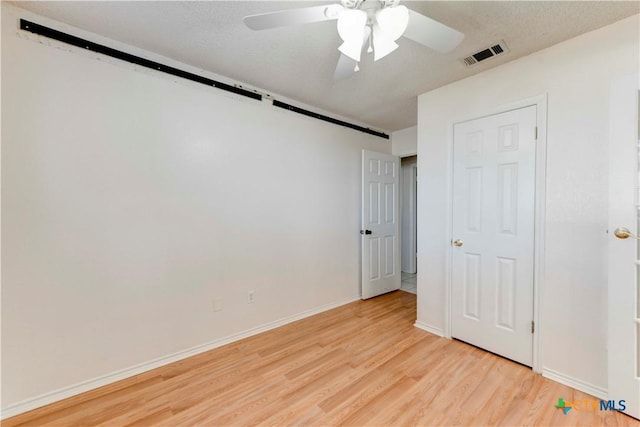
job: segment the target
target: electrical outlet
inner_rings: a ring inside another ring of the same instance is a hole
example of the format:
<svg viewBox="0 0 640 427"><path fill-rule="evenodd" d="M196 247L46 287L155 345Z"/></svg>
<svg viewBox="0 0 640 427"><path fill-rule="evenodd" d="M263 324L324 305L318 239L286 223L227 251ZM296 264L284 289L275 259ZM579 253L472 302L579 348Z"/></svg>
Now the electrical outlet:
<svg viewBox="0 0 640 427"><path fill-rule="evenodd" d="M255 301L255 295L253 290L249 290L251 291L248 291L248 303L254 303Z"/></svg>
<svg viewBox="0 0 640 427"><path fill-rule="evenodd" d="M213 312L222 311L223 307L223 299L221 298L215 298L213 302Z"/></svg>

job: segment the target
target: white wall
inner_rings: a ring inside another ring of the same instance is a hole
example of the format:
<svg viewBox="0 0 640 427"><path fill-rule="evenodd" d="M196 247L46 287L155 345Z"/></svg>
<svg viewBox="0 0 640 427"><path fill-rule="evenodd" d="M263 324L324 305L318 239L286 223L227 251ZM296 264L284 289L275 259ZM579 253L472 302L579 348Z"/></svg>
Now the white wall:
<svg viewBox="0 0 640 427"><path fill-rule="evenodd" d="M17 18L31 15L2 4L2 403L5 415L61 396L64 392L33 401L38 396L201 345L286 318L359 297L360 166L362 149L391 152L386 140L282 110L263 103L146 70L75 49L17 31ZM224 311L213 313L213 298L224 298ZM256 302L247 305L247 290L254 290Z"/></svg>
<svg viewBox="0 0 640 427"><path fill-rule="evenodd" d="M392 149L392 154L401 157L411 156L417 154L417 126L411 127L396 131L391 133Z"/></svg>
<svg viewBox="0 0 640 427"><path fill-rule="evenodd" d="M418 138L419 200L418 244L419 248L418 272L418 321L434 329L443 329L445 320L444 305L445 255L450 246L446 222L448 140L452 123L459 119L482 115L497 107L542 94L548 94L548 122L545 272L541 297L541 363L547 373L573 380L584 389L603 390L607 385L607 295L606 243L608 183L607 147L609 113L608 104L610 84L614 77L638 71L639 41L639 17L635 16L469 78L419 96Z"/></svg>

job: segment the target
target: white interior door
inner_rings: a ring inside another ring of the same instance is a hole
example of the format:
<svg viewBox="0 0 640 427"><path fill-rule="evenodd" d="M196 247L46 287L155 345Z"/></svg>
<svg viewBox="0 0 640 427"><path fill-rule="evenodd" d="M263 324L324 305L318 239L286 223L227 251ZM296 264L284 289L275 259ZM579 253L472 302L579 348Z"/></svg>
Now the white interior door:
<svg viewBox="0 0 640 427"><path fill-rule="evenodd" d="M625 400L625 413L640 419L640 280L638 272L640 268L640 254L637 240L632 237L624 238L630 234L620 229L625 228L636 237L640 231L640 178L639 174L640 146L638 131L640 120L638 109L639 86L638 81L639 75L632 75L614 82L612 86L610 101L609 183L609 225L608 322L608 390L609 400L615 400L618 408L622 407L618 401Z"/></svg>
<svg viewBox="0 0 640 427"><path fill-rule="evenodd" d="M452 336L529 366L533 363L533 292L534 270L535 171L536 105L514 110L454 125L453 188L451 320Z"/></svg>
<svg viewBox="0 0 640 427"><path fill-rule="evenodd" d="M362 157L362 276L361 288L362 299L370 298L400 288L399 213L399 184L400 162L398 157L373 151L363 150Z"/></svg>

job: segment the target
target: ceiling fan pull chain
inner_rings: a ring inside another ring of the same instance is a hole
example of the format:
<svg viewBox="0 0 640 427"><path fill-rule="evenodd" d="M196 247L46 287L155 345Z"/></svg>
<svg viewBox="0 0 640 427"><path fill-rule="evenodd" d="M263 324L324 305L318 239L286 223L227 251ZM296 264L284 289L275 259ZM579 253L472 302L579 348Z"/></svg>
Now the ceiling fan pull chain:
<svg viewBox="0 0 640 427"><path fill-rule="evenodd" d="M369 36L368 41L369 47L368 45L367 53L369 53L369 54L373 52L372 43L372 32L370 32L371 35Z"/></svg>
<svg viewBox="0 0 640 427"><path fill-rule="evenodd" d="M357 62L354 69L354 72L358 72L360 70L359 65Z"/></svg>

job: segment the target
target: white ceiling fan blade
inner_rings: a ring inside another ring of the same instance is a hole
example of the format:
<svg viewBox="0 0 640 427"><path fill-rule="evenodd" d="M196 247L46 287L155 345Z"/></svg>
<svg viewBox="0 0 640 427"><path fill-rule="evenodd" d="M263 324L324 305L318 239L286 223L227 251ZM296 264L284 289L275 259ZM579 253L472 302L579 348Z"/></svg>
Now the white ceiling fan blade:
<svg viewBox="0 0 640 427"><path fill-rule="evenodd" d="M464 38L464 34L439 22L409 9L409 22L403 36L432 49L442 53L448 52L454 49Z"/></svg>
<svg viewBox="0 0 640 427"><path fill-rule="evenodd" d="M335 70L334 77L335 80L340 80L345 79L349 77L355 73L355 68L357 64L356 61L341 53Z"/></svg>
<svg viewBox="0 0 640 427"><path fill-rule="evenodd" d="M324 5L295 9L279 11L261 14L247 16L243 18L245 25L253 30L263 30L277 27L317 22L336 19L343 7L337 4Z"/></svg>

